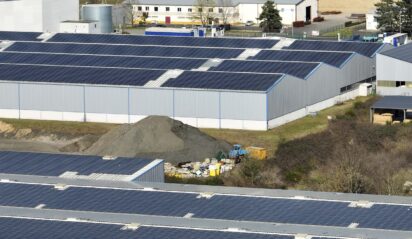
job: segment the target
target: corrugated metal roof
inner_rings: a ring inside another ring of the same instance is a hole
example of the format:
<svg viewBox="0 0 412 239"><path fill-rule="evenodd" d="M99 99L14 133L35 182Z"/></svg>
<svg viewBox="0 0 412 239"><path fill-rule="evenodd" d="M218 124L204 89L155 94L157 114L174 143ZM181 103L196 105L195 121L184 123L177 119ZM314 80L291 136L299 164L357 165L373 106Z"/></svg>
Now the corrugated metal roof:
<svg viewBox="0 0 412 239"><path fill-rule="evenodd" d="M402 109L400 110L408 109L412 109L412 97L410 96L385 96L379 100L374 104L373 104L371 108L378 109Z"/></svg>
<svg viewBox="0 0 412 239"><path fill-rule="evenodd" d="M387 51L381 52L380 54L387 56L404 61L411 63L412 63L412 43L410 43L398 47L396 48L391 49Z"/></svg>
<svg viewBox="0 0 412 239"><path fill-rule="evenodd" d="M134 1L134 4L139 5L163 5L182 6L196 6L197 4L195 0L142 0L137 0L139 1ZM225 2L223 5L222 1L216 1L216 5L219 6L236 6L240 4L263 4L267 1L265 0L231 0L233 1ZM274 0L275 4L288 5L297 5L305 0Z"/></svg>

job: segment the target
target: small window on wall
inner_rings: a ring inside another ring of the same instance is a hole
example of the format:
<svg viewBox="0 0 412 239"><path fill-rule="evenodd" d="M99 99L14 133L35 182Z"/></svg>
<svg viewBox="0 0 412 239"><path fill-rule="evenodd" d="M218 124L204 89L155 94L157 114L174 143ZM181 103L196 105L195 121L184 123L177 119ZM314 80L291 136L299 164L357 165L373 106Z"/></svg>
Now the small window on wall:
<svg viewBox="0 0 412 239"><path fill-rule="evenodd" d="M209 12L213 12L213 8L209 8L208 12L209 10Z"/></svg>
<svg viewBox="0 0 412 239"><path fill-rule="evenodd" d="M156 11L158 11L158 7L154 7L154 11L158 12Z"/></svg>
<svg viewBox="0 0 412 239"><path fill-rule="evenodd" d="M182 8L177 8L177 11L180 12L182 11Z"/></svg>
<svg viewBox="0 0 412 239"><path fill-rule="evenodd" d="M142 11L142 7L140 5L138 8L138 11Z"/></svg>
<svg viewBox="0 0 412 239"><path fill-rule="evenodd" d="M188 12L192 12L192 8L188 8Z"/></svg>
<svg viewBox="0 0 412 239"><path fill-rule="evenodd" d="M400 87L405 86L405 81L396 81L396 87Z"/></svg>
<svg viewBox="0 0 412 239"><path fill-rule="evenodd" d="M203 12L203 10L204 9L200 8L199 7L198 12Z"/></svg>
<svg viewBox="0 0 412 239"><path fill-rule="evenodd" d="M223 8L219 8L219 13L223 13Z"/></svg>
<svg viewBox="0 0 412 239"><path fill-rule="evenodd" d="M170 7L166 7L166 11L169 12L170 11Z"/></svg>
<svg viewBox="0 0 412 239"><path fill-rule="evenodd" d="M145 10L148 11L149 11L150 8L149 7L145 7Z"/></svg>

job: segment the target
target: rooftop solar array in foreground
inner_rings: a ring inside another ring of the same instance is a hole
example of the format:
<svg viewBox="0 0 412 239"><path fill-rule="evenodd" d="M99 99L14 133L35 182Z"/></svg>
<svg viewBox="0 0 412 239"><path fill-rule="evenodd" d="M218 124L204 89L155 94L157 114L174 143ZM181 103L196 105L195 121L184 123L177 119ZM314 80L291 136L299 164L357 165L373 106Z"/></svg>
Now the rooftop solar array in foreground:
<svg viewBox="0 0 412 239"><path fill-rule="evenodd" d="M283 61L292 61L315 62L323 62L332 65L336 67L341 67L343 63L344 63L354 54L349 52L341 52L309 51L287 50L262 50L255 56L248 59L261 60L265 60L272 61L270 60Z"/></svg>
<svg viewBox="0 0 412 239"><path fill-rule="evenodd" d="M19 152L10 152L0 151L0 173L11 174L36 175L43 176L58 176L68 171L75 172L79 175L89 175L94 173L107 174L111 174L130 175L138 171L153 161L149 159L125 158L118 158L111 160L103 160L103 158L98 156L72 155L60 154L35 153Z"/></svg>
<svg viewBox="0 0 412 239"><path fill-rule="evenodd" d="M304 79L318 67L320 63L311 63L289 62L280 62L258 61L250 61L230 60L226 60L215 67L211 67L210 71L236 72L245 72L268 73L275 73L292 75L293 76Z"/></svg>
<svg viewBox="0 0 412 239"><path fill-rule="evenodd" d="M303 40L296 40L288 47L283 47L286 49L310 50L331 51L342 51L355 52L365 56L371 57L384 45L380 43L371 43L349 42L327 41Z"/></svg>
<svg viewBox="0 0 412 239"><path fill-rule="evenodd" d="M67 83L80 84L89 84L112 85L119 85L142 86L151 80L155 80L167 71L157 70L125 69L115 68L100 68L78 67L49 66L33 65L22 65L0 64L0 81L33 82Z"/></svg>
<svg viewBox="0 0 412 239"><path fill-rule="evenodd" d="M4 40L13 41L40 41L40 39L36 39L43 33L35 32L16 32L4 31L0 31L0 41Z"/></svg>
<svg viewBox="0 0 412 239"><path fill-rule="evenodd" d="M170 79L162 85L162 87L185 88L206 89L239 90L262 91L266 91L274 85L277 81L281 79L283 75L279 74L260 74L238 73L214 72L186 71L176 78Z"/></svg>
<svg viewBox="0 0 412 239"><path fill-rule="evenodd" d="M189 70L198 68L208 60L204 59L164 58L132 57L114 56L79 55L57 54L21 53L12 53L0 52L0 63L23 64L46 65L77 66L106 67L129 68L152 69L158 69L163 70L174 69Z"/></svg>
<svg viewBox="0 0 412 239"><path fill-rule="evenodd" d="M200 230L164 227L154 227L142 226L135 230L130 229L125 230L123 225L83 222L76 222L49 220L28 219L18 218L12 218L0 217L0 230L2 238L19 239L35 238L48 239L125 239L223 239L294 239L294 236L275 235L251 233L229 232L206 230Z"/></svg>
<svg viewBox="0 0 412 239"><path fill-rule="evenodd" d="M54 189L52 185L41 185L1 182L0 187L0 206L24 207L33 208L43 204L43 209L53 209L102 212L181 217L191 213L193 218L210 219L218 219L240 221L252 221L259 222L333 226L346 228L357 222L357 228L364 228L411 231L412 226L412 211L411 206L404 205L374 204L370 208L350 207L350 202L273 198L233 195L225 195L217 194L208 199L200 197L197 193L113 189L105 188L76 187L72 186L63 190Z"/></svg>
<svg viewBox="0 0 412 239"><path fill-rule="evenodd" d="M207 47L240 48L271 48L278 43L278 40L262 39L253 39L231 38L205 38L183 37L152 36L125 35L93 34L72 34L58 33L48 40L48 42L67 42L90 43L119 44L142 45L155 45L178 46Z"/></svg>
<svg viewBox="0 0 412 239"><path fill-rule="evenodd" d="M5 51L32 52L55 53L85 54L106 55L140 56L180 57L197 58L219 58L224 59L235 58L241 54L245 49L233 49L189 47L172 47L166 46L162 47L156 46L136 46L126 45L94 44L63 43L48 43L26 42L17 42L5 49Z"/></svg>

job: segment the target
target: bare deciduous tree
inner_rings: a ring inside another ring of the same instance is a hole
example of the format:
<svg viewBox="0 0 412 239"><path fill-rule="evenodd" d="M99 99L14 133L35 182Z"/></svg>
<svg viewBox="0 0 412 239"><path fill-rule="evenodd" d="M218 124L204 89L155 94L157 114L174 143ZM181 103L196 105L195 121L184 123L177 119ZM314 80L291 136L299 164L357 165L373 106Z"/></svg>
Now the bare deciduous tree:
<svg viewBox="0 0 412 239"><path fill-rule="evenodd" d="M216 16L216 14L214 11L215 6L216 8L216 4L214 0L197 0L195 7L194 5L193 14L193 18L200 21L201 22L203 26L207 25L213 22Z"/></svg>

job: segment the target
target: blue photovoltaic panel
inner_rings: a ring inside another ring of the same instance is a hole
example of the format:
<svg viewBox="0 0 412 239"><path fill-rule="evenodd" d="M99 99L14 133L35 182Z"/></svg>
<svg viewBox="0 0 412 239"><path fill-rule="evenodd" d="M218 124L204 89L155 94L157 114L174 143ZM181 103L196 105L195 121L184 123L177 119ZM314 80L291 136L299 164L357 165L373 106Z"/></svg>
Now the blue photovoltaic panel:
<svg viewBox="0 0 412 239"><path fill-rule="evenodd" d="M241 54L245 49L222 49L210 48L188 47L175 47L143 46L118 45L98 44L49 43L25 42L16 42L3 51L34 52L40 52L82 54L108 55L141 56L154 56L175 57L198 58L217 58L224 59L235 58Z"/></svg>
<svg viewBox="0 0 412 239"><path fill-rule="evenodd" d="M347 227L352 223L359 223L358 228L368 228L412 231L412 207L402 205L387 205L377 204L369 208L358 208L350 207L348 202L270 198L222 195L216 195L209 199L197 198L199 194L157 191L143 191L114 189L70 187L64 190L57 190L50 186L13 183L0 183L0 205L5 206L34 207L45 203L45 208L54 209L88 211L166 216L182 217L188 213L192 213L194 218L217 219L296 224Z"/></svg>
<svg viewBox="0 0 412 239"><path fill-rule="evenodd" d="M4 31L0 31L0 41L4 40L15 41L40 41L40 39L36 39L43 33L35 32L16 32Z"/></svg>
<svg viewBox="0 0 412 239"><path fill-rule="evenodd" d="M268 73L275 73L286 74L290 75L304 79L318 67L319 63L282 62L258 61L249 61L229 60L225 60L216 67L212 67L208 70L211 71L237 72L245 72Z"/></svg>
<svg viewBox="0 0 412 239"><path fill-rule="evenodd" d="M262 50L256 56L249 58L256 60L265 60L288 61L292 61L315 62L321 62L337 67L341 67L343 63L344 63L351 57L353 53L339 52L333 52L311 51L307 51L289 50L291 51L283 50Z"/></svg>
<svg viewBox="0 0 412 239"><path fill-rule="evenodd" d="M7 81L38 82L69 83L82 84L116 85L144 86L149 80L155 80L165 72L160 70L123 69L111 68L100 68L78 67L49 66L33 65L16 65L0 64L0 81Z"/></svg>
<svg viewBox="0 0 412 239"><path fill-rule="evenodd" d="M29 238L44 239L252 239L294 239L294 236L273 235L250 233L228 232L205 230L197 230L189 229L141 226L136 230L123 230L121 225L97 223L58 221L33 219L13 218L2 217L0 220L0 230L2 238L17 239L25 239Z"/></svg>
<svg viewBox="0 0 412 239"><path fill-rule="evenodd" d="M163 70L175 69L188 70L198 68L207 61L202 59L166 58L133 57L111 56L76 55L59 54L10 53L1 52L0 55L0 63L23 64L46 65L79 66L111 67L126 68L157 69L165 69Z"/></svg>
<svg viewBox="0 0 412 239"><path fill-rule="evenodd" d="M68 171L74 172L78 172L78 175L89 175L93 173L115 174L130 175L136 172L153 161L149 159L127 158L118 158L114 160L103 160L102 157L96 156L73 155L57 154L36 153L16 152L10 152L0 151L0 173L15 174L49 176L58 176Z"/></svg>
<svg viewBox="0 0 412 239"><path fill-rule="evenodd" d="M184 72L176 78L170 79L165 83L161 86L164 87L189 88L206 89L215 89L238 90L263 91L266 91L278 81L284 75L276 74L258 74L236 73L212 72L189 72Z"/></svg>
<svg viewBox="0 0 412 239"><path fill-rule="evenodd" d="M233 38L212 38L190 37L178 37L156 36L121 35L97 34L75 34L59 33L52 37L48 42L67 42L90 43L122 44L141 45L155 45L178 46L196 46L234 48L271 48L278 43L278 40L266 39L255 39Z"/></svg>
<svg viewBox="0 0 412 239"><path fill-rule="evenodd" d="M365 56L372 57L377 50L382 47L383 43L376 43L354 42L349 42L327 41L301 40L296 40L288 47L283 47L286 49L312 50L335 51L344 51L355 52Z"/></svg>

